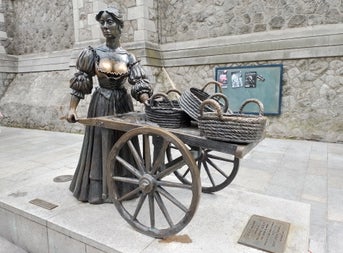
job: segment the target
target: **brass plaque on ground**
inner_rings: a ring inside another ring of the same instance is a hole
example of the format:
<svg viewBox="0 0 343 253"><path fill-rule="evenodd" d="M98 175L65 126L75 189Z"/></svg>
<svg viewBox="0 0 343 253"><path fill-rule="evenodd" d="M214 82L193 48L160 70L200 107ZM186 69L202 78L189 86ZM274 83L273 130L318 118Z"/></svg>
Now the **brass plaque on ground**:
<svg viewBox="0 0 343 253"><path fill-rule="evenodd" d="M283 253L285 249L290 223L285 222L257 215L253 215L249 220L238 242L238 243L268 252L273 253Z"/></svg>
<svg viewBox="0 0 343 253"><path fill-rule="evenodd" d="M29 203L39 206L46 209L51 210L59 206L52 203L48 202L44 200L40 199L36 198L38 199L34 199L30 201L29 202Z"/></svg>

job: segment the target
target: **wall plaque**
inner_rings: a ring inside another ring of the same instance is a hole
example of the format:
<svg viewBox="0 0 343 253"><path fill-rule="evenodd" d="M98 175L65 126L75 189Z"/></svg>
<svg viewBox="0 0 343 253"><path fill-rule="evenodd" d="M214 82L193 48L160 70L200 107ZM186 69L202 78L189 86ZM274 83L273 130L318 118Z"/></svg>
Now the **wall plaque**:
<svg viewBox="0 0 343 253"><path fill-rule="evenodd" d="M240 67L219 67L215 69L215 80L222 84L223 93L228 97L230 109L234 112L238 112L241 105L246 99L255 98L262 102L264 106L264 114L269 115L277 115L281 113L282 76L283 70L283 64L274 64L272 65L242 66ZM251 113L258 113L258 107L252 103L244 107L244 112Z"/></svg>
<svg viewBox="0 0 343 253"><path fill-rule="evenodd" d="M285 222L257 215L253 215L249 220L238 242L238 243L268 252L273 253L283 253L285 249L290 223Z"/></svg>

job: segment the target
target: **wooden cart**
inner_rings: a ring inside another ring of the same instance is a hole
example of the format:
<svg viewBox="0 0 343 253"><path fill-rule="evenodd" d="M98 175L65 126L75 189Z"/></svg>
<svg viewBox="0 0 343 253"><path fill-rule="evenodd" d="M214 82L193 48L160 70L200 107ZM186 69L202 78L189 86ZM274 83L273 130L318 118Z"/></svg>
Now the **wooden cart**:
<svg viewBox="0 0 343 253"><path fill-rule="evenodd" d="M79 123L110 129L119 130L125 132L120 139L116 142L108 156L106 176L104 180L103 198L109 197L123 218L138 231L149 236L157 238L164 238L179 232L190 222L196 211L199 202L201 191L208 193L218 191L230 184L237 174L239 166L239 160L257 145L259 141L246 145L210 140L200 135L198 127L191 127L175 129L161 128L156 125L145 120L145 113L132 112L126 114L104 117L79 119ZM135 161L127 161L121 157L121 150L128 146L133 155ZM132 184L133 188L129 193L121 194L118 190L122 183ZM126 177L115 176L118 165L132 176Z"/></svg>

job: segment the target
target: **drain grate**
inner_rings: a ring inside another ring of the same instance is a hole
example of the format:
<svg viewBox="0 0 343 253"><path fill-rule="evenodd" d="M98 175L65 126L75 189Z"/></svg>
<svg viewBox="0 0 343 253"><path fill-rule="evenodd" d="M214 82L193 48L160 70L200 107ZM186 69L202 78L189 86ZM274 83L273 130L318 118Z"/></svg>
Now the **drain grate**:
<svg viewBox="0 0 343 253"><path fill-rule="evenodd" d="M74 175L60 175L62 176L58 176L53 179L54 182L67 182L72 180L73 176Z"/></svg>
<svg viewBox="0 0 343 253"><path fill-rule="evenodd" d="M57 207L58 207L58 205L51 203L41 199L35 198L37 199L34 199L28 202L30 203L43 208L49 210L51 210Z"/></svg>

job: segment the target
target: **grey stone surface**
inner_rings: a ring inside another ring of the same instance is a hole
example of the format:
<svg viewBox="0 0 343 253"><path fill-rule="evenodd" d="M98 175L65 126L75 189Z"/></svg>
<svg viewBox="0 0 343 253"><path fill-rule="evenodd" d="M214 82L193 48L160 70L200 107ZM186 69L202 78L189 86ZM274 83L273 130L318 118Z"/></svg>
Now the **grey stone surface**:
<svg viewBox="0 0 343 253"><path fill-rule="evenodd" d="M5 41L4 46L8 54L20 55L41 52L50 52L69 48L73 48L74 38L74 33L72 1L62 0L54 0L50 1L38 0L34 2L21 2L4 0L2 4L4 12L5 25L8 39Z"/></svg>
<svg viewBox="0 0 343 253"><path fill-rule="evenodd" d="M265 1L261 0L253 1L223 1L225 0L213 1L209 0L203 1L192 0L187 2L188 6L185 9L184 2L180 1L169 1L165 0L160 2L160 16L162 20L162 42L165 43L177 41L187 41L191 39L199 39L215 37L219 37L225 35L236 35L261 31L282 30L298 27L303 27L322 24L335 24L342 23L342 4L338 1L327 1L323 2L313 1L293 1L289 0L281 1Z"/></svg>
<svg viewBox="0 0 343 253"><path fill-rule="evenodd" d="M26 253L26 251L19 247L13 244L4 238L0 236L0 253Z"/></svg>
<svg viewBox="0 0 343 253"><path fill-rule="evenodd" d="M282 99L282 113L280 117L271 117L268 129L268 137L306 139L334 142L342 142L342 98L342 36L341 29L343 5L337 1L318 2L302 1L294 2L290 0L266 3L261 0L252 2L246 1L180 1L121 1L115 2L123 10L125 22L122 40L146 66L150 77L157 91L167 91L171 86L160 67L165 66L178 89L182 91L191 87L200 87L209 80L214 79L214 67L283 63L284 67ZM20 57L0 54L0 112L6 116L0 123L9 126L28 127L52 130L80 132L82 129L74 129L56 118L63 117L69 102L65 94L69 93L68 81L72 75L69 70L68 57L69 48L73 47L69 65L75 65L74 51L79 51L80 47L101 43L101 35L98 25L94 19L94 14L101 8L114 3L110 1L93 1L89 0L48 2L38 0L33 4L4 0L0 12L4 17L4 23L2 27L8 34L6 45L9 54L20 54ZM23 87L27 92L25 97L19 96L18 92ZM9 86L13 86L6 98L2 98ZM52 94L62 100L47 99ZM86 103L80 112L85 113ZM43 90L37 93L36 86ZM23 15L23 13L34 13L34 15ZM32 104L34 98L38 103Z"/></svg>
<svg viewBox="0 0 343 253"><path fill-rule="evenodd" d="M18 228L27 228L30 223L41 238L48 237L48 245L50 252L67 252L71 249L82 252L197 252L222 252L228 249L232 252L257 252L253 249L236 243L251 214L257 214L290 222L294 225L289 236L286 252L303 252L307 250L310 225L310 204L286 199L287 194L283 195L283 199L276 197L273 192L268 193L264 190L272 183L272 176L265 176L273 171L255 168L253 161L262 158L264 152L269 155L273 153L283 156L287 151L296 149L311 150L308 146L315 142L307 142L267 139L261 143L245 158L241 161L242 165L237 177L233 184L221 191L214 194L202 194L199 207L194 218L179 235L188 235L193 242L187 244L175 241L167 243L152 239L134 231L119 215L111 203L98 206L80 203L72 196L68 189L69 182L56 183L52 180L59 175L72 174L75 168L82 139L82 135L24 129L8 128L0 127L0 135L1 139L0 146L1 171L5 172L0 176L0 222L1 228L0 235L16 243L23 243L26 247L30 246L26 239L19 240L14 224L20 220L25 219ZM40 198L58 205L55 209L49 210L27 203L34 198ZM327 247L327 243L321 243L323 239L323 233L315 233L312 238L314 247ZM255 181L262 181L249 188L254 179L246 181L240 178L247 176L249 171L256 174ZM271 165L266 159L264 163L268 167L278 164L277 159L271 159ZM90 217L90 222L85 227L85 217ZM65 248L66 243L70 243L70 249ZM332 229L339 230L339 226L335 225ZM304 157L310 157L307 150ZM326 227L322 227L322 231L326 232ZM334 249L336 244L329 246ZM337 144L331 147L341 147ZM315 217L321 217L320 213Z"/></svg>

